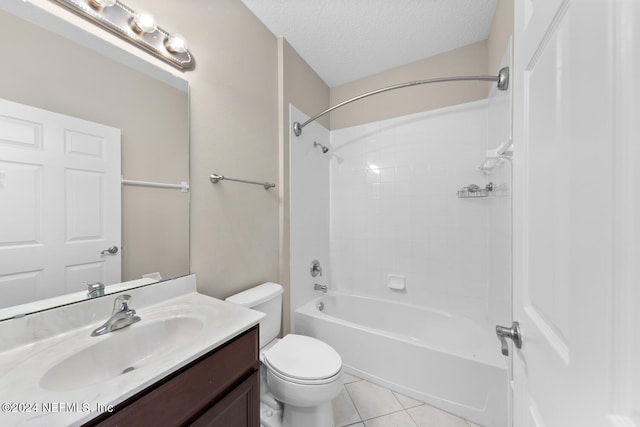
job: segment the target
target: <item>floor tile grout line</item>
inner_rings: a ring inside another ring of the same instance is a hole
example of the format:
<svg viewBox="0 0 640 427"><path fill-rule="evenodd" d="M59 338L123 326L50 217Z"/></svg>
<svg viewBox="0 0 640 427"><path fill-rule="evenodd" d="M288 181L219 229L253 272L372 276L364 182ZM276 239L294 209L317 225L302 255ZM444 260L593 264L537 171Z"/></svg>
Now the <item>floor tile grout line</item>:
<svg viewBox="0 0 640 427"><path fill-rule="evenodd" d="M386 414L382 414L377 416L365 419L362 416L349 391L345 385L344 387L352 402L360 419L360 422L363 423L366 421L369 421L373 419L388 415L393 413L400 412L400 410L396 411L393 411ZM392 392L392 394L400 406L400 407L404 407L403 406L399 401L391 389L386 389ZM361 379L360 380L360 381L364 381L382 388L386 388L365 380ZM357 381L356 381L352 383L359 382Z"/></svg>
<svg viewBox="0 0 640 427"><path fill-rule="evenodd" d="M384 388L390 391L392 395L402 409L396 411L392 411L388 413L365 419L361 415L345 383L343 386L352 402L355 409L360 419L359 423L365 423L365 421L369 421L378 418L397 413L402 411L407 412L413 423L417 425L417 423L409 413L402 403L398 398L393 390L377 385L380 387ZM363 381L368 382L368 381L361 379L357 380L359 381L354 381L348 384L351 384ZM348 427L349 425L358 424L357 422L341 427ZM421 405L417 405L416 407L418 407L426 404L422 401ZM368 383L375 385L377 384L370 382Z"/></svg>
<svg viewBox="0 0 640 427"><path fill-rule="evenodd" d="M418 422L411 414L407 409L407 413L416 426L418 426Z"/></svg>
<svg viewBox="0 0 640 427"><path fill-rule="evenodd" d="M351 394L346 386L346 384L343 384L343 387L345 390L360 420L361 421L358 422L363 423L364 421L361 414L356 405ZM356 382L362 381L364 380L360 379L358 381L354 381L348 384L358 383Z"/></svg>
<svg viewBox="0 0 640 427"><path fill-rule="evenodd" d="M394 395L404 409L406 410L425 405L427 405L427 403L421 401L413 398L411 396L410 398L416 402L420 403L419 404L414 406L409 407L405 407L405 406L400 400L398 397L398 395L403 395L401 396L409 397L393 390L391 390Z"/></svg>
<svg viewBox="0 0 640 427"><path fill-rule="evenodd" d="M391 390L391 394L399 405L404 409L406 409L402 403L398 398L396 394L393 390L389 389L390 392Z"/></svg>
<svg viewBox="0 0 640 427"><path fill-rule="evenodd" d="M364 420L360 421L363 423L379 418L385 417L390 415L395 414L402 412L406 412L409 416L412 421L416 426L418 425L416 421L411 416L406 409L402 409L400 410L394 411L374 417Z"/></svg>
<svg viewBox="0 0 640 427"><path fill-rule="evenodd" d="M345 425L337 426L335 427L348 427L360 424L365 424L366 421L370 421L372 420L405 411L413 423L418 427L418 423L408 410L423 406L432 406L424 402L414 399L412 399L421 404L407 408L402 404L395 391L366 380L353 376L357 379L348 383L344 383L343 386L360 420ZM346 384L354 384L362 381L384 388L392 392L392 394L402 409L383 414L373 417L365 419L364 420ZM470 427L472 427L470 421L446 411L439 410L450 415L461 419Z"/></svg>

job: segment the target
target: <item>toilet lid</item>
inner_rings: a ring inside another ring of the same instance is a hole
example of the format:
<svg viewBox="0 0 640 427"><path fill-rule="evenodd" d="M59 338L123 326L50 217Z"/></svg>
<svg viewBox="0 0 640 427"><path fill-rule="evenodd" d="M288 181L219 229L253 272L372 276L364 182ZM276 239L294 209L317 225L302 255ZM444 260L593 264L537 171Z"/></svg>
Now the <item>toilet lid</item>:
<svg viewBox="0 0 640 427"><path fill-rule="evenodd" d="M337 352L327 344L315 338L300 335L288 334L276 344L265 352L263 356L269 366L283 376L299 380L319 380L329 378L335 375L341 370L342 364L341 358Z"/></svg>

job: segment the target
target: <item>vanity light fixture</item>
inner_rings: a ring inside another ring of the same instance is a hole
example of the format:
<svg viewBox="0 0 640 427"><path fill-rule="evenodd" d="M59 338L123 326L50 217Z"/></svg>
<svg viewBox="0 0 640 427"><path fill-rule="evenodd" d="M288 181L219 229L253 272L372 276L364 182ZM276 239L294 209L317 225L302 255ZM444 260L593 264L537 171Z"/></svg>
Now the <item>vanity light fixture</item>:
<svg viewBox="0 0 640 427"><path fill-rule="evenodd" d="M173 53L182 53L187 52L187 43L185 38L181 35L175 34L166 39L164 44L165 44L166 49Z"/></svg>
<svg viewBox="0 0 640 427"><path fill-rule="evenodd" d="M101 9L115 5L116 1L117 0L89 0L89 4L90 4L94 7Z"/></svg>
<svg viewBox="0 0 640 427"><path fill-rule="evenodd" d="M150 13L143 11L136 12L117 0L51 0L66 7L80 16L97 24L181 70L192 70L195 66L195 60L187 48L187 43L183 36L169 33L157 26L154 18Z"/></svg>
<svg viewBox="0 0 640 427"><path fill-rule="evenodd" d="M133 30L140 34L146 33L151 34L155 32L157 28L154 17L149 13L145 11L142 11L135 14L132 21L131 26Z"/></svg>

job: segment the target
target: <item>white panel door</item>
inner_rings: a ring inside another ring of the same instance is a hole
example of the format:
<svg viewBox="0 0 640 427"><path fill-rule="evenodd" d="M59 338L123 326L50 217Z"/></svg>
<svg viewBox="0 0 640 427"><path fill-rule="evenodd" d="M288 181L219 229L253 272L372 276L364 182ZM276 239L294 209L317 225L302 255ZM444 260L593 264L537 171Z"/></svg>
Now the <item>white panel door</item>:
<svg viewBox="0 0 640 427"><path fill-rule="evenodd" d="M513 87L514 91L514 319L520 323L523 342L522 349L513 349L514 385L514 427L570 427L640 426L640 408L640 339L637 309L639 301L637 258L640 254L638 224L639 209L637 164L640 160L640 127L637 123L640 116L638 84L638 5L632 0L524 0L515 2ZM635 74L628 68L635 63Z"/></svg>
<svg viewBox="0 0 640 427"><path fill-rule="evenodd" d="M615 54L614 58L616 87L615 118L616 139L615 152L616 187L614 202L616 212L614 220L614 255L613 326L611 345L613 354L612 367L613 380L612 387L610 425L620 427L640 427L640 231L640 129L640 23L640 2L633 0L615 2L613 25L616 31Z"/></svg>
<svg viewBox="0 0 640 427"><path fill-rule="evenodd" d="M0 308L87 289L84 282L93 281L112 283L121 282L121 264L120 251L114 254L101 252L113 246L121 248L121 212L120 131L114 128L0 99L0 215Z"/></svg>

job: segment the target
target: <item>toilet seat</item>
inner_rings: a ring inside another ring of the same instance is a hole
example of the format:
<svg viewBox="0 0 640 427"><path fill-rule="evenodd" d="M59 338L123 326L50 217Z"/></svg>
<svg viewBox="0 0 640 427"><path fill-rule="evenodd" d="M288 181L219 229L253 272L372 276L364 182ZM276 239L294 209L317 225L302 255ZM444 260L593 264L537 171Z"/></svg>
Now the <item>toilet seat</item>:
<svg viewBox="0 0 640 427"><path fill-rule="evenodd" d="M316 384L324 384L334 381L342 371L342 361L339 355L334 349L324 342L312 337L293 334L289 334L268 349L263 354L263 361L273 374L284 380L299 384L311 385Z"/></svg>

